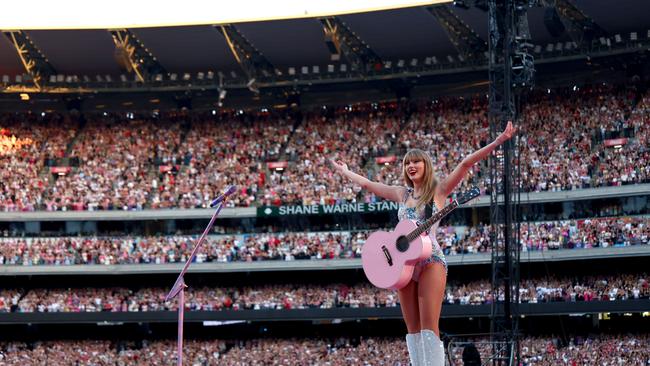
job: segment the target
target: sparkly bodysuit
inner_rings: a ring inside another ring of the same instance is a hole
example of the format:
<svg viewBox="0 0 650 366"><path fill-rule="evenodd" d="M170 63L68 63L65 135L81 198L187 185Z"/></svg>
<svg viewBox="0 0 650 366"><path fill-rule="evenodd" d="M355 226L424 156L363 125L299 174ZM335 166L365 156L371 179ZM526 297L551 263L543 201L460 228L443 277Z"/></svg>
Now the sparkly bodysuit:
<svg viewBox="0 0 650 366"><path fill-rule="evenodd" d="M445 271L447 271L447 263L443 252L435 237L436 230L438 227L439 222L436 222L429 230L429 236L432 241L432 253L430 257L419 262L415 267L412 279L418 281L422 268L428 264L435 262L441 263L445 267ZM407 207L406 202L409 196L412 196L413 192L413 188L409 187L406 187L406 192L402 200L399 204L398 213L398 220L410 219L411 220L416 220L418 224L422 224L427 219L424 206L419 212L413 207ZM433 213L437 212L437 207L432 204Z"/></svg>

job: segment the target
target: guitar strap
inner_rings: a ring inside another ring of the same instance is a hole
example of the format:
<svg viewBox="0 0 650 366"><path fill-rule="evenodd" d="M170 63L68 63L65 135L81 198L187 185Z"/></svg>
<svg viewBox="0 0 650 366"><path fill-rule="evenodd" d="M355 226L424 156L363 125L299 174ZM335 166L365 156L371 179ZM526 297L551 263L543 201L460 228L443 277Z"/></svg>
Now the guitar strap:
<svg viewBox="0 0 650 366"><path fill-rule="evenodd" d="M430 218L432 216L433 212L432 205L434 203L430 202L425 207L425 215L426 219ZM426 231L427 235L429 235L429 230Z"/></svg>
<svg viewBox="0 0 650 366"><path fill-rule="evenodd" d="M432 205L434 203L430 202L425 207L425 216L427 219L431 217L433 212Z"/></svg>

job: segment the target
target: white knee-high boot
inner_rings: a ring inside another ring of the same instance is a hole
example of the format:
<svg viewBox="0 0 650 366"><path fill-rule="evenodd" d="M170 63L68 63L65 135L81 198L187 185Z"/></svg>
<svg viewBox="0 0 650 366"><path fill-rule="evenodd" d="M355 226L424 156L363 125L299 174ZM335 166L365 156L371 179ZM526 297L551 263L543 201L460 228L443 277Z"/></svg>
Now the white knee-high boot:
<svg viewBox="0 0 650 366"><path fill-rule="evenodd" d="M421 333L414 333L412 334L407 334L406 339L407 347L411 364L413 366L423 366L422 341Z"/></svg>
<svg viewBox="0 0 650 366"><path fill-rule="evenodd" d="M432 330L424 329L421 331L423 356L424 357L423 366L444 366L445 364L444 344L436 334Z"/></svg>

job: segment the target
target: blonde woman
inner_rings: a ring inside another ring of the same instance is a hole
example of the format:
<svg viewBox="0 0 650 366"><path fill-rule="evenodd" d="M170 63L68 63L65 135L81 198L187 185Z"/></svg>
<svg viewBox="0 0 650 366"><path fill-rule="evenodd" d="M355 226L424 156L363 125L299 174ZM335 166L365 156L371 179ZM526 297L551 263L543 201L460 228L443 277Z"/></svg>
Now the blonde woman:
<svg viewBox="0 0 650 366"><path fill-rule="evenodd" d="M508 122L506 129L491 143L466 157L447 177L438 182L436 178L431 157L426 152L416 149L409 150L403 158L403 175L406 186L391 186L372 181L349 170L346 163L339 161L332 161L333 166L338 172L363 188L385 199L399 203L398 220L416 220L420 223L426 220L426 206L430 203L432 212L442 209L447 198L462 181L472 166L489 155L497 147L512 137L515 132L511 122ZM428 231L434 247L431 257L420 262L416 265L412 279L406 286L398 291L402 314L407 328L406 342L411 362L413 366L444 366L444 346L440 338L439 321L446 283L447 271L446 259L434 235L437 224Z"/></svg>

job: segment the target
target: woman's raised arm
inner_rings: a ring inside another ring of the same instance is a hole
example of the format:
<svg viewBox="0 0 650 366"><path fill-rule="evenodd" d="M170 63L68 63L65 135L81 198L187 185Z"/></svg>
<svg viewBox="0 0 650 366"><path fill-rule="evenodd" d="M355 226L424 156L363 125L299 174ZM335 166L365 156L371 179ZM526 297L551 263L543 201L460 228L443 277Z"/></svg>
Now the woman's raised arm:
<svg viewBox="0 0 650 366"><path fill-rule="evenodd" d="M347 164L341 161L331 160L331 163L335 170L355 183L361 186L364 190L368 190L378 196L391 201L400 202L404 194L405 188L400 186L394 186L372 181L360 175L349 170Z"/></svg>
<svg viewBox="0 0 650 366"><path fill-rule="evenodd" d="M476 151L465 158L450 174L441 181L437 188L436 197L437 202L440 198L444 203L444 201L465 177L467 173L475 163L485 158L495 149L500 145L511 138L517 130L512 126L512 122L508 122L505 130L491 143Z"/></svg>

